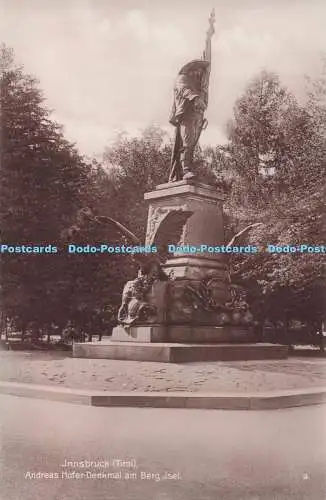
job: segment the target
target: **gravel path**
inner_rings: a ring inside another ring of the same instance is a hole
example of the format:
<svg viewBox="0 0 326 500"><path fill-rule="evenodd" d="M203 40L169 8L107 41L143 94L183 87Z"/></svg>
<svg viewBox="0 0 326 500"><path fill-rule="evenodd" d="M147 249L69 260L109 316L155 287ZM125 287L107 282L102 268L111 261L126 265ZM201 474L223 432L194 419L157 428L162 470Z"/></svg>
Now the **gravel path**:
<svg viewBox="0 0 326 500"><path fill-rule="evenodd" d="M0 380L5 381L20 382L47 385L54 385L72 388L114 391L180 391L203 392L263 392L267 391L326 386L326 359L291 358L287 360L263 361L210 362L185 364L170 364L94 359L75 359L66 353L6 351L0 351Z"/></svg>

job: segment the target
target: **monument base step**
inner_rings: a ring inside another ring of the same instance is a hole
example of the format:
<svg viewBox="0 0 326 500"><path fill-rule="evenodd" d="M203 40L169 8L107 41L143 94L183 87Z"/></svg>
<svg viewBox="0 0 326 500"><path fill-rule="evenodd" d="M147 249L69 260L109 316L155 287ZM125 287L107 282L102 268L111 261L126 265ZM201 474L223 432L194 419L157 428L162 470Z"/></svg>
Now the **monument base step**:
<svg viewBox="0 0 326 500"><path fill-rule="evenodd" d="M73 348L73 357L78 358L94 358L118 360L147 361L169 363L180 363L206 361L234 361L255 360L278 359L284 359L288 357L288 347L283 345L267 344L191 344L157 343L123 342L107 341L106 342L78 343L74 343Z"/></svg>
<svg viewBox="0 0 326 500"><path fill-rule="evenodd" d="M174 325L148 325L132 326L127 329L120 324L113 329L111 341L117 342L162 343L175 344L173 343L184 344L214 344L218 342L225 343L229 343L233 342L238 343L242 342L253 343L257 340L253 331L250 327L234 326L226 326Z"/></svg>

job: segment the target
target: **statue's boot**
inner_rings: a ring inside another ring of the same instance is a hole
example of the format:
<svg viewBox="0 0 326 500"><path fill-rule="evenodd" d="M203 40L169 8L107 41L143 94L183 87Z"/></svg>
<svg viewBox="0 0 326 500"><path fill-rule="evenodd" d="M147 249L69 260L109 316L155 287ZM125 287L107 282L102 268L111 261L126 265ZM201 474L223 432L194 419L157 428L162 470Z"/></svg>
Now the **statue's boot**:
<svg viewBox="0 0 326 500"><path fill-rule="evenodd" d="M182 151L180 161L181 159L182 175L182 179L186 180L188 179L192 179L196 176L195 175L192 170L193 157L193 153L192 148L191 149L188 145L184 147Z"/></svg>

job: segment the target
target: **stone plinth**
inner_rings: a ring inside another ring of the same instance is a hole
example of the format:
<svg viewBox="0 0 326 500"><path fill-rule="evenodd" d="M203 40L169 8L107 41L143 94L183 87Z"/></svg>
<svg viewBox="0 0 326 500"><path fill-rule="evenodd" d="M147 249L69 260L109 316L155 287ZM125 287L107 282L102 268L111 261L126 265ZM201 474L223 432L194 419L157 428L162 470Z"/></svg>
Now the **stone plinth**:
<svg viewBox="0 0 326 500"><path fill-rule="evenodd" d="M87 343L75 343L73 347L73 357L78 358L104 359L176 363L180 363L206 361L234 361L251 360L274 359L282 359L287 358L288 350L287 346L268 344L205 344L194 344L160 343L123 342L105 341L107 342Z"/></svg>

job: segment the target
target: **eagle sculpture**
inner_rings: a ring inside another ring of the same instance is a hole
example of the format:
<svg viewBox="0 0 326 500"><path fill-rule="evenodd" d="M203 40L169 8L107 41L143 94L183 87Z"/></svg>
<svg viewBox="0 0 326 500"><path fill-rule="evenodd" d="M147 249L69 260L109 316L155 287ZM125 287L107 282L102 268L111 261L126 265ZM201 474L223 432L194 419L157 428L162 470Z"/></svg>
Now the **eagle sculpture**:
<svg viewBox="0 0 326 500"><path fill-rule="evenodd" d="M164 271L162 266L169 256L168 249L168 245L178 245L182 237L182 234L187 221L193 214L193 212L180 209L172 209L164 216L147 242L147 246L153 247L157 247L157 253L139 253L135 252L131 254L139 269L137 278L126 283L123 290L121 305L118 314L118 322L130 327L137 320L144 320L148 321L151 317L155 318L156 308L147 302L146 298L154 282L159 281L166 281L170 278ZM85 210L84 215L93 222L100 224L104 224L108 227L110 236L134 246L144 246L140 238L122 224L114 219L107 216L94 216Z"/></svg>

